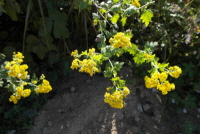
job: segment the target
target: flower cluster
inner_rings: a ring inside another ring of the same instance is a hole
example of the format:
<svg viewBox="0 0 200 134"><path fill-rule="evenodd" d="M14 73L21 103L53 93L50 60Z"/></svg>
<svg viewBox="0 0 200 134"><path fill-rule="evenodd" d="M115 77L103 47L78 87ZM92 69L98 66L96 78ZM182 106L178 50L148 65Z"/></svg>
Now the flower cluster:
<svg viewBox="0 0 200 134"><path fill-rule="evenodd" d="M125 34L121 32L119 32L112 38L110 38L109 43L115 48L120 48L120 46L123 50L125 47L131 47L130 37L125 36Z"/></svg>
<svg viewBox="0 0 200 134"><path fill-rule="evenodd" d="M35 92L38 93L49 93L52 89L51 85L50 85L49 81L48 81L45 79L43 79L42 82L43 83L39 85L35 88Z"/></svg>
<svg viewBox="0 0 200 134"><path fill-rule="evenodd" d="M80 72L85 72L89 74L91 75L89 76L93 76L96 72L99 72L99 69L97 68L97 64L92 58L93 55L94 57L95 53L95 49L93 47L91 50L90 48L88 53L86 52L84 52L84 54L90 57L91 57L91 58L89 59L83 59L82 61L77 58L75 58L72 62L71 69L75 69L80 68L79 71ZM79 55L78 56L78 51L76 50L70 54L72 55L70 56L78 57Z"/></svg>
<svg viewBox="0 0 200 134"><path fill-rule="evenodd" d="M9 101L14 103L15 105L18 101L19 100L21 99L21 97L25 98L29 96L31 92L31 90L29 89L24 89L24 86L28 84L25 82L21 82L21 85L17 87L15 87L15 91L16 89L15 93L12 93L14 94L10 96Z"/></svg>
<svg viewBox="0 0 200 134"><path fill-rule="evenodd" d="M106 92L104 96L105 98L104 97L104 102L110 104L111 107L116 108L120 108L120 109L124 107L123 97L124 98L126 98L127 95L130 94L130 90L126 87L124 87L122 91L117 90L113 93L111 94L107 92ZM110 90L110 86L109 88L106 89L109 90Z"/></svg>
<svg viewBox="0 0 200 134"><path fill-rule="evenodd" d="M34 87L35 92L38 93L47 93L52 90L52 88L49 82L49 81L46 80L44 75L41 75L39 82L37 78L32 79L31 82L28 82L29 77L28 76L28 72L25 70L29 68L28 67L26 64L21 65L21 64L23 61L24 55L23 57L22 53L18 52L17 54L15 53L14 52L13 59L11 62L7 62L5 66L5 69L8 70L7 73L9 77L7 78L10 79L10 87L13 87L12 92L14 93L10 96L9 101L15 103L13 104L17 104L17 103L22 97L25 98L29 96L30 96L32 89L31 87ZM42 80L42 84L38 85L35 84L40 83L41 83L40 80Z"/></svg>
<svg viewBox="0 0 200 134"><path fill-rule="evenodd" d="M167 81L168 75L168 74L175 78L178 78L179 76L182 72L181 68L177 67L179 66L173 66L175 67L170 67L169 66L168 71L164 71L161 73L157 71L150 76L152 77L145 76L144 81L145 79L145 86L148 88L154 88L154 87L161 91L163 95L167 94L170 91L175 89L175 87L174 83L169 83L169 81Z"/></svg>
<svg viewBox="0 0 200 134"><path fill-rule="evenodd" d="M181 68L177 66L173 66L175 67L169 67L169 72L172 77L177 78L179 77L182 72Z"/></svg>
<svg viewBox="0 0 200 134"><path fill-rule="evenodd" d="M14 52L13 61L9 62L6 63L5 69L8 70L8 75L13 77L17 77L19 79L26 79L27 77L28 72L25 70L29 68L28 67L26 64L21 65L21 64L23 61L24 55L23 57L22 53L18 52L16 55Z"/></svg>

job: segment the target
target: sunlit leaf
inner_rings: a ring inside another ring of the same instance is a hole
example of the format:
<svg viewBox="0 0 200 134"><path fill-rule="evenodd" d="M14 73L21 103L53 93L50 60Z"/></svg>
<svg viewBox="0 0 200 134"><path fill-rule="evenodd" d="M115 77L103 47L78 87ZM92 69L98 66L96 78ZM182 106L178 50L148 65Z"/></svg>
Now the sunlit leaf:
<svg viewBox="0 0 200 134"><path fill-rule="evenodd" d="M128 17L122 17L121 22L122 22L122 26L124 26L126 24L127 18Z"/></svg>
<svg viewBox="0 0 200 134"><path fill-rule="evenodd" d="M115 13L117 14L114 14L110 20L113 22L111 23L115 23L113 24L117 23L118 20L120 16L118 15L120 14Z"/></svg>
<svg viewBox="0 0 200 134"><path fill-rule="evenodd" d="M145 10L145 12L141 15L140 19L141 19L143 23L145 23L146 28L148 26L150 22L152 17L153 17L153 14L151 10Z"/></svg>

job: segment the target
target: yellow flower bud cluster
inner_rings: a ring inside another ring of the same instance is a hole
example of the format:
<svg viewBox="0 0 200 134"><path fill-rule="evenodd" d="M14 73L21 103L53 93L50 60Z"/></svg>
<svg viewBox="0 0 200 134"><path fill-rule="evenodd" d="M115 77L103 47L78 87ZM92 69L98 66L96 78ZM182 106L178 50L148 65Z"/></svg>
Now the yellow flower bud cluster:
<svg viewBox="0 0 200 134"><path fill-rule="evenodd" d="M175 78L178 78L182 72L181 68L177 66L173 66L175 67L169 67L169 71L171 76Z"/></svg>
<svg viewBox="0 0 200 134"><path fill-rule="evenodd" d="M79 71L80 72L85 72L90 74L90 76L93 76L93 74L96 74L94 73L99 72L98 68L96 66L96 62L91 59L85 59L82 61L78 59L74 59L76 60L73 60L71 67L71 69L75 69L80 68Z"/></svg>
<svg viewBox="0 0 200 134"><path fill-rule="evenodd" d="M45 79L43 79L42 82L42 84L38 85L39 86L35 88L35 92L38 93L49 93L52 89L51 85L50 85L49 81L48 81Z"/></svg>
<svg viewBox="0 0 200 134"><path fill-rule="evenodd" d="M14 103L15 105L18 101L19 100L21 99L21 97L25 98L29 96L31 94L31 90L29 89L24 89L24 85L28 85L26 84L28 83L22 82L20 86L15 88L16 90L14 94L10 96L9 101Z"/></svg>
<svg viewBox="0 0 200 134"><path fill-rule="evenodd" d="M161 73L157 72L153 73L151 77L145 76L144 81L145 79L145 86L148 88L154 88L154 87L161 91L163 95L167 94L170 91L175 89L175 87L174 83L169 83L169 81L167 81L168 75L169 73L172 77L177 78L178 78L182 72L181 68L177 67L179 66L175 66L173 67L169 67L169 70L167 71L165 71Z"/></svg>
<svg viewBox="0 0 200 134"><path fill-rule="evenodd" d="M22 59L25 57L21 54L23 53L18 52L16 55L14 52L13 61L9 62L6 63L5 69L8 70L8 76L17 77L19 79L26 79L27 77L28 72L26 71L28 68L28 66L26 64L20 65L23 61Z"/></svg>
<svg viewBox="0 0 200 134"><path fill-rule="evenodd" d="M71 55L71 56L76 57L77 54L78 56L78 50L76 50L72 52Z"/></svg>
<svg viewBox="0 0 200 134"><path fill-rule="evenodd" d="M90 76L92 76L97 72L99 72L99 69L97 67L97 63L92 59L83 59L82 61L77 58L75 58L72 62L71 68L72 70L75 69L80 68L79 71L80 72L85 72L90 74ZM90 48L88 53L86 52L83 53L86 54L91 57L95 55L95 50L93 47L91 50ZM71 56L78 57L78 51L76 50L70 54L73 55Z"/></svg>
<svg viewBox="0 0 200 134"><path fill-rule="evenodd" d="M31 82L26 82L28 78L27 76L28 72L25 70L29 68L28 67L26 64L21 65L21 64L23 61L24 55L23 57L22 53L18 52L17 55L15 52L13 56L13 61L9 62L6 63L5 68L5 69L9 71L7 71L8 76L14 77L12 81L11 85L13 88L13 94L9 97L9 101L14 103L15 105L22 97L25 98L29 96L30 96L31 92L30 86L34 87L36 93L47 93L52 90L52 88L49 82L49 81L46 80L44 75L42 74L40 78L41 81L42 79L42 83L39 85L36 85L38 82L37 80L31 80ZM25 88L26 85L29 85L28 88Z"/></svg>
<svg viewBox="0 0 200 134"><path fill-rule="evenodd" d="M115 48L120 48L120 47L124 49L126 47L131 47L130 37L126 37L124 33L120 32L118 33L114 36L114 37L109 39L109 43Z"/></svg>
<svg viewBox="0 0 200 134"><path fill-rule="evenodd" d="M116 108L120 108L120 109L124 107L124 104L123 99L126 98L127 95L130 94L130 90L126 87L124 87L122 91L117 90L113 93L111 94L107 92L106 92L104 96L105 98L104 97L104 102L110 104L111 107ZM111 87L107 88L107 90L111 89L109 88Z"/></svg>

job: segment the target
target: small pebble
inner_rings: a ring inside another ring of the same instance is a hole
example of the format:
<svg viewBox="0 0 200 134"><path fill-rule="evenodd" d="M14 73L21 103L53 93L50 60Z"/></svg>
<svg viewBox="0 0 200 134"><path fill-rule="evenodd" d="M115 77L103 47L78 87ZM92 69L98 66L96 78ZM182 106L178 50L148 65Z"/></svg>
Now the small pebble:
<svg viewBox="0 0 200 134"><path fill-rule="evenodd" d="M70 89L70 92L75 92L76 90L76 88L72 86Z"/></svg>
<svg viewBox="0 0 200 134"><path fill-rule="evenodd" d="M89 83L91 82L91 79L87 79L86 82Z"/></svg>
<svg viewBox="0 0 200 134"><path fill-rule="evenodd" d="M41 130L43 130L44 133L47 129L47 127L45 127Z"/></svg>
<svg viewBox="0 0 200 134"><path fill-rule="evenodd" d="M56 110L59 112L57 113L62 113L64 111L61 109Z"/></svg>
<svg viewBox="0 0 200 134"><path fill-rule="evenodd" d="M145 112L149 110L151 107L149 104L144 104L143 107L143 109Z"/></svg>
<svg viewBox="0 0 200 134"><path fill-rule="evenodd" d="M183 113L187 113L187 109L185 107L182 111Z"/></svg>
<svg viewBox="0 0 200 134"><path fill-rule="evenodd" d="M137 109L139 112L143 112L143 108L142 108L141 104L139 104L137 105Z"/></svg>
<svg viewBox="0 0 200 134"><path fill-rule="evenodd" d="M52 121L48 121L48 126L52 127L51 126L53 125Z"/></svg>

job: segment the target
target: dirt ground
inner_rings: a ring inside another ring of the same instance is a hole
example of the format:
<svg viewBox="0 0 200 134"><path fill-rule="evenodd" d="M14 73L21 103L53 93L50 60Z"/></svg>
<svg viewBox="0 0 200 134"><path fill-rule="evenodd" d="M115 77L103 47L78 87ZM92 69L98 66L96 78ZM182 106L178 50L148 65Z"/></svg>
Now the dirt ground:
<svg viewBox="0 0 200 134"><path fill-rule="evenodd" d="M125 100L125 107L122 109L115 109L111 107L103 101L106 87L111 86L109 79L103 77L98 75L91 77L87 74L81 73L76 72L78 71L72 71L70 74L69 82L65 83L62 83L58 86L63 92L57 95L46 104L37 114L34 125L28 130L27 134L181 134L184 128L183 123L187 121L191 121L193 125L195 125L197 129L199 129L200 123L199 119L196 117L198 113L191 112L189 111L186 113L175 114L174 107L166 107L165 102L163 99L164 97L158 92L153 92L152 90L144 88L144 86L132 85L133 84L128 85L131 93ZM131 74L129 69L125 68L120 74L124 78L126 77L130 79L134 79L127 75ZM199 131L196 131L192 134L198 134Z"/></svg>

